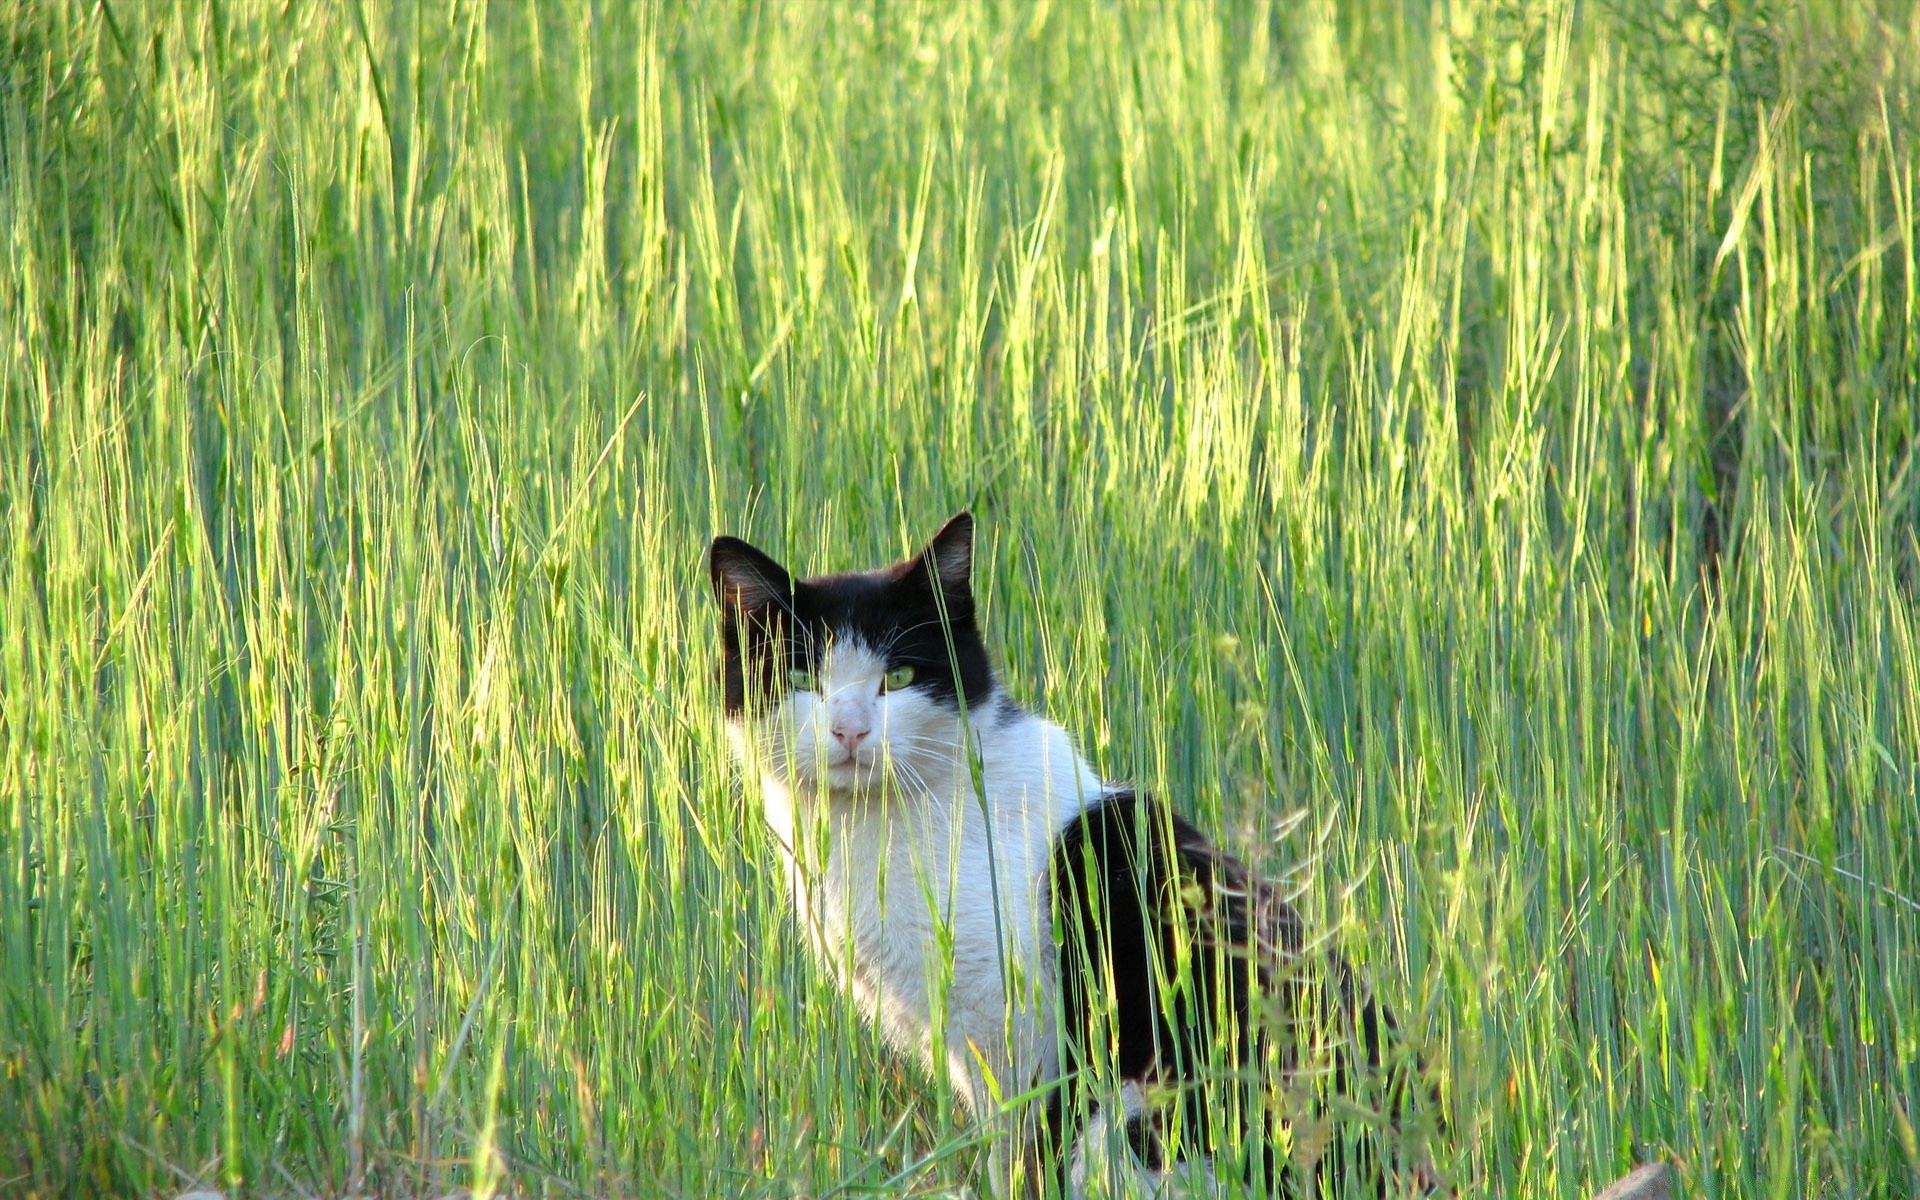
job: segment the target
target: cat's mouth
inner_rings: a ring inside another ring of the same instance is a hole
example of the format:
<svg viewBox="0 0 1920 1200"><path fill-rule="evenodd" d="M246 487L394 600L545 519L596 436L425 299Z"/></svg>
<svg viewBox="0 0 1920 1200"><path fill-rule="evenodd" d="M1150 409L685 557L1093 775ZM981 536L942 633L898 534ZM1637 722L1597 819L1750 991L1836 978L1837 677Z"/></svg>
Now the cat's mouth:
<svg viewBox="0 0 1920 1200"><path fill-rule="evenodd" d="M831 754L816 769L820 781L832 792L854 792L870 790L881 785L882 781L890 775L890 762L881 750L863 750L843 751L836 762Z"/></svg>
<svg viewBox="0 0 1920 1200"><path fill-rule="evenodd" d="M884 738L875 736L852 748L835 739L807 737L805 730L798 730L775 745L774 760L792 787L849 796L903 785L916 774L913 768L899 761Z"/></svg>
<svg viewBox="0 0 1920 1200"><path fill-rule="evenodd" d="M844 762L828 765L826 774L828 782L839 787L849 786L864 779L874 773L874 765L861 763L855 760L850 759Z"/></svg>
<svg viewBox="0 0 1920 1200"><path fill-rule="evenodd" d="M835 789L869 784L875 781L885 771L885 765L879 756L850 754L838 763L829 762L826 769L826 779Z"/></svg>

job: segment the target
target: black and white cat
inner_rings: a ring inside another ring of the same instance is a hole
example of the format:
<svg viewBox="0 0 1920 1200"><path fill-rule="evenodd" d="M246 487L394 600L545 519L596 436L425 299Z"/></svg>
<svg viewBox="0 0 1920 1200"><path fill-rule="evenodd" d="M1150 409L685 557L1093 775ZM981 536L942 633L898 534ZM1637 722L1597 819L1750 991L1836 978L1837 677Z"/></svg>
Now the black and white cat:
<svg viewBox="0 0 1920 1200"><path fill-rule="evenodd" d="M1310 1163L1322 1184L1338 1154L1317 1098L1331 1085L1350 1092L1355 1065L1377 1063L1391 1023L1333 954L1307 954L1299 917L1281 896L1160 804L1100 778L1061 727L1016 705L997 684L979 631L970 579L974 522L966 512L951 519L917 557L879 570L799 579L744 540L716 537L708 561L721 608L724 705L736 752L757 777L799 922L820 961L898 1047L947 1080L977 1120L1010 1122L989 1159L997 1191L1060 1187L1077 1196L1190 1186L1228 1169L1256 1186L1293 1191ZM1382 1181L1391 1173L1375 1155L1365 1166Z"/></svg>

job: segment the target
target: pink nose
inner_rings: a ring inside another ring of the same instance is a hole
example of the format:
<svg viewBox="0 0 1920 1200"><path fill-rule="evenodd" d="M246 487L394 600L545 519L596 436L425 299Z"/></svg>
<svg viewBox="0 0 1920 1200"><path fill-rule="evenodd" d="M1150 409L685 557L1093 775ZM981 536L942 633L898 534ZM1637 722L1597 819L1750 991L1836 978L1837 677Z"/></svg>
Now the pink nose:
<svg viewBox="0 0 1920 1200"><path fill-rule="evenodd" d="M831 727L832 736L850 752L855 751L870 732L870 728L867 724L848 721L835 721Z"/></svg>

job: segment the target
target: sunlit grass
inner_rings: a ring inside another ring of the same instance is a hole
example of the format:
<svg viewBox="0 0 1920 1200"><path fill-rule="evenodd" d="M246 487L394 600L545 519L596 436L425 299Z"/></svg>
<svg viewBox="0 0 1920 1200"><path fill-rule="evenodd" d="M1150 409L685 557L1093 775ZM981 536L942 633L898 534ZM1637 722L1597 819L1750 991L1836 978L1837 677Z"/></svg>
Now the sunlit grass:
<svg viewBox="0 0 1920 1200"><path fill-rule="evenodd" d="M1311 900L1436 1064L1450 1124L1436 1158L1470 1195L1579 1197L1642 1157L1673 1158L1692 1196L1896 1196L1920 1190L1920 476L1920 291L1914 214L1920 22L1905 5L1455 4L695 5L67 4L0 1L0 390L0 1192L55 1196L213 1186L255 1193L836 1194L976 1187L979 1147L949 1098L890 1054L800 953L752 800L725 754L702 552L715 531L748 535L805 570L863 566L902 554L962 505L980 517L979 588L1005 679L1077 734L1105 771L1154 789L1270 869L1298 849L1267 830L1299 808L1332 829Z"/></svg>

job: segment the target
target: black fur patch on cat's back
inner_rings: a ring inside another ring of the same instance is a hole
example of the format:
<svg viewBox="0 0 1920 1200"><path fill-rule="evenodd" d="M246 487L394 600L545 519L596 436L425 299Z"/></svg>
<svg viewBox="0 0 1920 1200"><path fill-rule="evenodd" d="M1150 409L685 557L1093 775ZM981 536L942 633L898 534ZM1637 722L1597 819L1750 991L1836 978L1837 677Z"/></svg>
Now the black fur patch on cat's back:
<svg viewBox="0 0 1920 1200"><path fill-rule="evenodd" d="M1250 935L1250 907L1232 898L1247 896L1246 872L1237 861L1214 850L1196 828L1155 800L1124 791L1110 793L1069 825L1056 840L1050 878L1062 934L1059 967L1068 1075L1089 1067L1100 1076L1182 1089L1188 1138L1208 1143L1218 1111L1199 1082L1209 1075L1257 1068L1262 1056L1259 1022L1253 1019L1260 966L1248 949L1261 941ZM1186 986L1163 1002L1156 980L1183 977ZM1296 921L1286 952L1298 952L1299 939ZM1160 1166L1158 1146L1142 1158L1150 1166ZM1183 971L1181 951L1192 955Z"/></svg>
<svg viewBox="0 0 1920 1200"><path fill-rule="evenodd" d="M1111 1039L1116 1051L1113 1067L1121 1079L1139 1079L1197 1037L1197 1032L1178 1028L1159 1002L1154 986L1155 970L1173 968L1174 943L1169 923L1183 878L1192 871L1204 887L1211 872L1207 859L1185 864L1178 849L1183 842L1204 844L1196 828L1163 806L1128 790L1109 794L1069 825L1057 839L1052 859L1052 888L1065 934L1061 950L1061 984L1069 1041L1080 1044ZM1111 978L1113 988L1102 998L1090 990ZM1103 1011L1107 1029L1095 1029Z"/></svg>
<svg viewBox="0 0 1920 1200"><path fill-rule="evenodd" d="M1297 912L1276 890L1162 804L1129 791L1115 791L1074 819L1056 839L1051 864L1052 903L1061 934L1058 961L1067 1080L1081 1072L1178 1092L1184 1102L1185 1147L1220 1143L1218 1079L1254 1080L1301 1066L1297 1020L1330 1020L1347 1044L1335 1053L1328 1085L1343 1094L1378 1063L1394 1023L1336 953L1304 955L1305 931ZM1363 1190L1382 1185L1377 1154L1330 1155L1320 1162L1320 1181L1357 1173ZM1055 1148L1070 1145L1076 1103L1071 1082L1049 1105ZM1277 1164L1270 1137L1263 1136L1240 1163L1275 1184ZM1157 1136L1150 1153L1134 1150L1148 1166L1161 1166ZM1170 1001L1159 995L1160 979L1181 980Z"/></svg>

